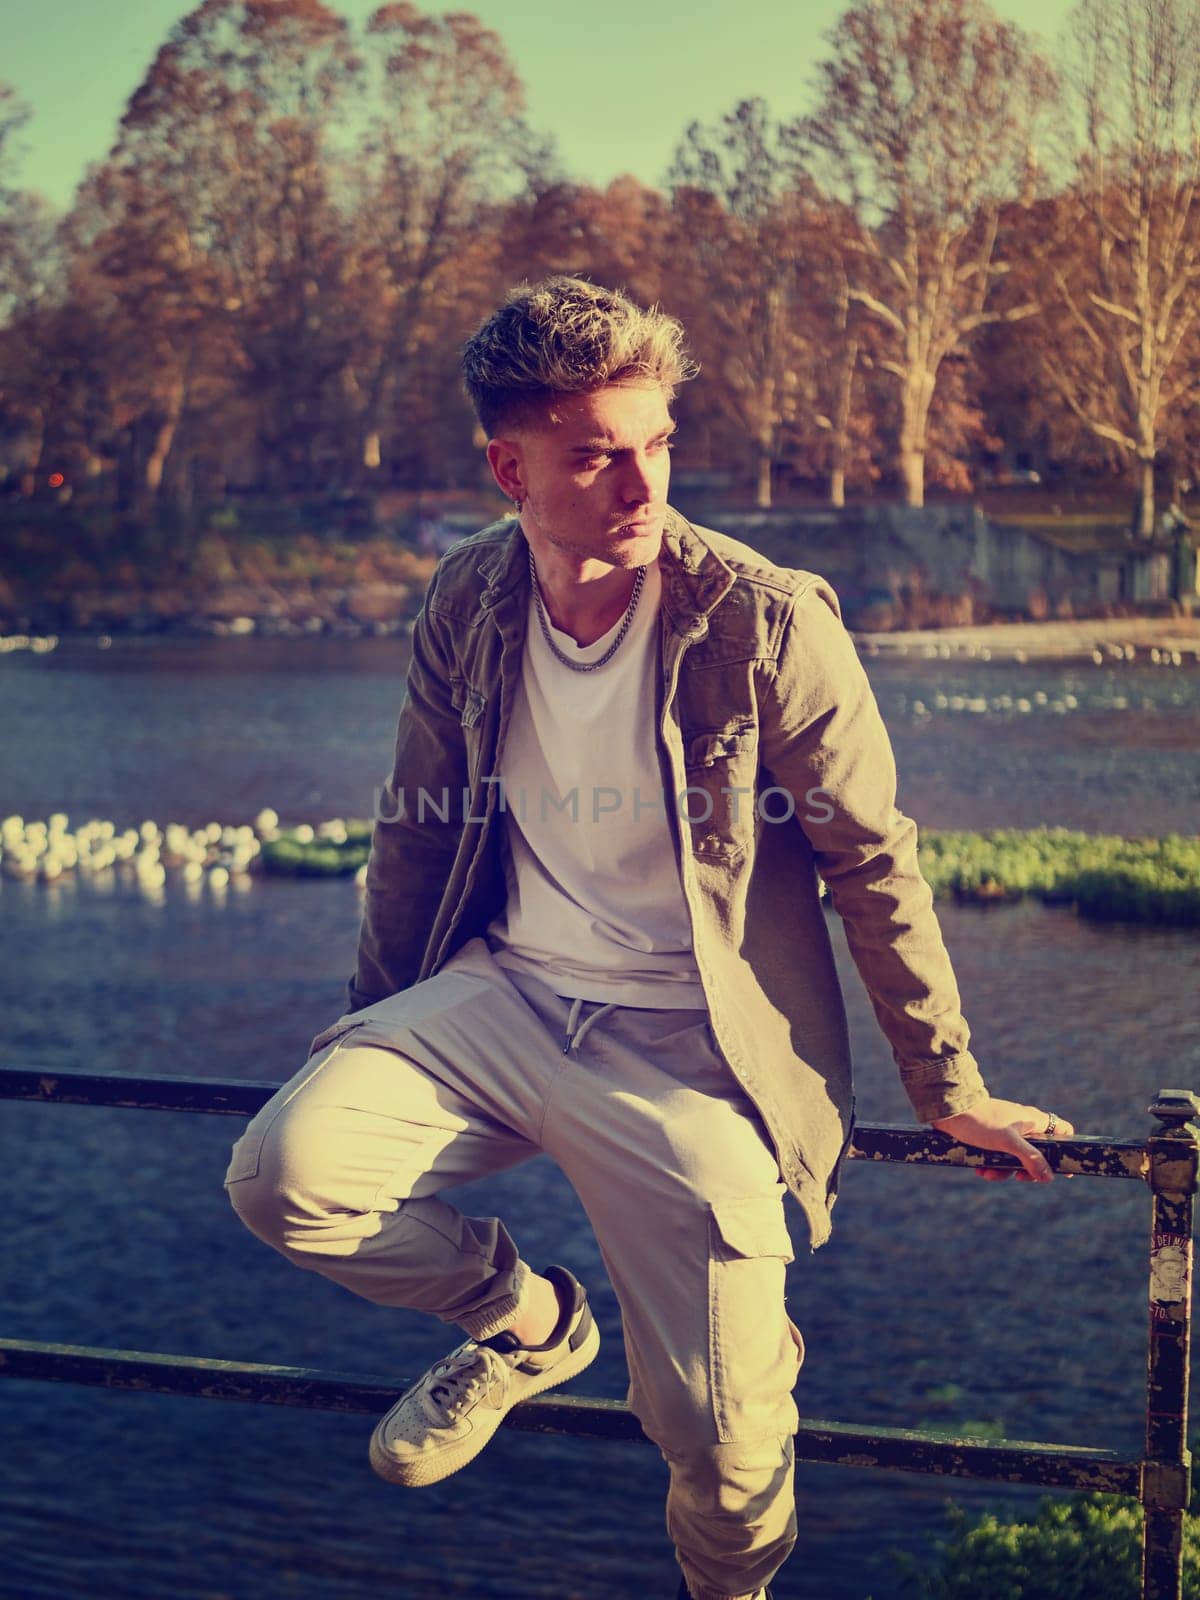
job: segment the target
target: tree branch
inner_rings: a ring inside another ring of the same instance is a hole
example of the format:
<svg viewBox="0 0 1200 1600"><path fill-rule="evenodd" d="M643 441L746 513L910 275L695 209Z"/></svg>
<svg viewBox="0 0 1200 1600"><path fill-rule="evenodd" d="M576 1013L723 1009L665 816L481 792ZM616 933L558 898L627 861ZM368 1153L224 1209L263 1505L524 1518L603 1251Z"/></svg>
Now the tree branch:
<svg viewBox="0 0 1200 1600"><path fill-rule="evenodd" d="M906 332L905 323L892 309L867 291L851 287L848 292L848 297L862 305L886 322L902 335Z"/></svg>

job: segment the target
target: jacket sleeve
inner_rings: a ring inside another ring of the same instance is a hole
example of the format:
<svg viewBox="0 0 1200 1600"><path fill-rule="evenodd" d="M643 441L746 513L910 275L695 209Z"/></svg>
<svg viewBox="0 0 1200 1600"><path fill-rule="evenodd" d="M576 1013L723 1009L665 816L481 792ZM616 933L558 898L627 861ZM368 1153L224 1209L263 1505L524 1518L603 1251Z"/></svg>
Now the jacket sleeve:
<svg viewBox="0 0 1200 1600"><path fill-rule="evenodd" d="M932 1121L967 1109L988 1095L969 1047L969 1031L961 1011L958 989L927 887L917 861L917 827L896 807L896 771L890 742L855 647L842 624L836 595L824 581L816 578L796 596L784 621L775 670L762 702L762 759L777 784L789 791L833 905L843 921L849 947L918 1119Z"/></svg>
<svg viewBox="0 0 1200 1600"><path fill-rule="evenodd" d="M467 781L467 763L460 711L455 708L451 668L430 604L435 592L436 575L414 627L405 701L400 711L392 773L380 794L367 869L365 898L355 973L348 989L351 1012L407 987L417 980L435 919L451 872L463 828L462 793Z"/></svg>

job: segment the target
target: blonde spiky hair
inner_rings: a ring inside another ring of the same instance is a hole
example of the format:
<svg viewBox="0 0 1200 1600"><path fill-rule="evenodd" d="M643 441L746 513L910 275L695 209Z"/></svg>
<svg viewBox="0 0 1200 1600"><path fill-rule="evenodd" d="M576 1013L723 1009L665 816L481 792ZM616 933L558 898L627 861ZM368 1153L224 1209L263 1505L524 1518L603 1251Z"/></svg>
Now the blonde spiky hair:
<svg viewBox="0 0 1200 1600"><path fill-rule="evenodd" d="M467 388L481 425L488 436L536 422L556 395L591 391L609 383L638 379L659 384L670 396L699 370L684 349L683 325L656 307L645 311L622 293L569 275L553 275L534 284L522 283L510 291L503 305L482 324L463 349L463 368Z"/></svg>

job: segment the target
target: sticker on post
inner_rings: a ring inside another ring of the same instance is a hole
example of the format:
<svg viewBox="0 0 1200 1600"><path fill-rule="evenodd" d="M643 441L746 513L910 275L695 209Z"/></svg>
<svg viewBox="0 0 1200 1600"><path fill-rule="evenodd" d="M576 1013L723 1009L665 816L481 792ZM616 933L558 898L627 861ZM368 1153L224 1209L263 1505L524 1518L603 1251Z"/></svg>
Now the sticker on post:
<svg viewBox="0 0 1200 1600"><path fill-rule="evenodd" d="M1152 1317L1167 1319L1169 1314L1166 1308L1186 1302L1190 1294L1191 1260L1191 1241L1187 1236L1156 1233L1151 1235L1150 1274L1150 1309Z"/></svg>

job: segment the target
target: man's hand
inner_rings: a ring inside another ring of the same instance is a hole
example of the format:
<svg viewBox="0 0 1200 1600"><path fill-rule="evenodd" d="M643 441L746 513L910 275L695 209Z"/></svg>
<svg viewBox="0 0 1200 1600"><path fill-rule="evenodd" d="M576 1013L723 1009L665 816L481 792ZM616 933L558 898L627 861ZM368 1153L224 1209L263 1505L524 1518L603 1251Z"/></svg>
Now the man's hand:
<svg viewBox="0 0 1200 1600"><path fill-rule="evenodd" d="M1071 1123L1038 1108L990 1097L966 1111L934 1121L931 1126L964 1144L983 1149L1004 1151L1019 1157L1023 1170L980 1167L977 1173L986 1180L1000 1181L1013 1177L1025 1182L1050 1182L1055 1174L1028 1138L1069 1137L1076 1131Z"/></svg>

